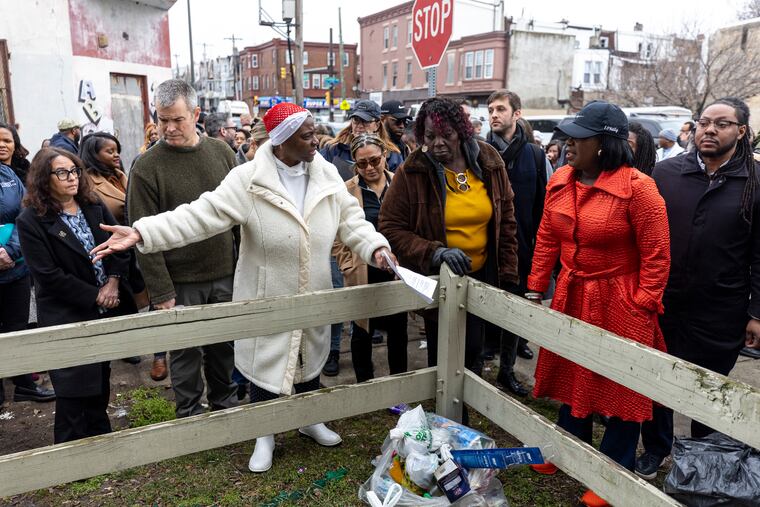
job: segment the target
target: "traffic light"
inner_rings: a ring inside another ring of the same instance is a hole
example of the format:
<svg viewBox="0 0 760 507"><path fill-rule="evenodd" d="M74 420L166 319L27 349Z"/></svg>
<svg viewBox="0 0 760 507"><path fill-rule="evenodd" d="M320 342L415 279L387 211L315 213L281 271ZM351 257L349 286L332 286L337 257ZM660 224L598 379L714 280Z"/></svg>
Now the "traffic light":
<svg viewBox="0 0 760 507"><path fill-rule="evenodd" d="M281 79L285 79L286 77L286 66L285 68L284 66L280 68L280 77Z"/></svg>
<svg viewBox="0 0 760 507"><path fill-rule="evenodd" d="M259 104L259 99L257 95L253 97L253 104L254 106L258 106Z"/></svg>
<svg viewBox="0 0 760 507"><path fill-rule="evenodd" d="M327 91L325 94L325 99L327 104L330 105L331 101L331 95L330 91Z"/></svg>

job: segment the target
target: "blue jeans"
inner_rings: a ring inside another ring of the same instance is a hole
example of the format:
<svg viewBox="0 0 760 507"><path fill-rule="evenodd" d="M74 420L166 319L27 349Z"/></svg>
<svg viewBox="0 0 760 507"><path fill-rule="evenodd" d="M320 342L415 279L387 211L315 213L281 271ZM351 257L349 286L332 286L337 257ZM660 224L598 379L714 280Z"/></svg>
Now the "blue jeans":
<svg viewBox="0 0 760 507"><path fill-rule="evenodd" d="M340 345L344 324L343 322L339 323L331 324L331 339L330 352L340 352ZM333 288L343 288L344 286L343 276L339 268L335 257L331 257L331 271Z"/></svg>

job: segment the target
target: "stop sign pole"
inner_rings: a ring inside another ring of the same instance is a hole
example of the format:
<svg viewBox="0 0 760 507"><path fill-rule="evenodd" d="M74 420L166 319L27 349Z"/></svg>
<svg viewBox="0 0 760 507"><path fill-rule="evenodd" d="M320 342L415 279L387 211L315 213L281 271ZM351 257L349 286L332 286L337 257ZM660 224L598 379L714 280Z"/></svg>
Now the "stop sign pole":
<svg viewBox="0 0 760 507"><path fill-rule="evenodd" d="M428 96L433 98L436 94L437 82L437 69L450 41L453 30L453 8L454 0L415 0L412 10L412 19L413 27L412 48L418 63L423 70L429 70L428 89Z"/></svg>

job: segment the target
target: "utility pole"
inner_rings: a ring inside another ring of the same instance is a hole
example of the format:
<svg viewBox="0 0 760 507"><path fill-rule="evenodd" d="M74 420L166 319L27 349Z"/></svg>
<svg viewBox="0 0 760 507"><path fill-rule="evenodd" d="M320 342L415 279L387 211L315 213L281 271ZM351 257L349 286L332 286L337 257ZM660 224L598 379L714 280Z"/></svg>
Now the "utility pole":
<svg viewBox="0 0 760 507"><path fill-rule="evenodd" d="M341 9L339 6L338 10L339 36L339 62L341 89L341 103L346 97L346 92L344 74L344 67L343 63L344 59L343 55L344 51L342 32L342 24Z"/></svg>
<svg viewBox="0 0 760 507"><path fill-rule="evenodd" d="M232 55L233 67L233 77L234 81L233 88L233 96L235 100L239 100L238 94L239 68L238 70L239 64L238 51L234 42L242 40L241 38L236 38L233 32L231 37L224 39L232 41L232 47L233 51Z"/></svg>
<svg viewBox="0 0 760 507"><path fill-rule="evenodd" d="M328 59L328 73L331 79L329 87L328 97L329 117L329 121L332 122L334 121L333 92L334 87L332 79L334 75L334 68L335 56L333 50L333 30L331 27L329 30Z"/></svg>
<svg viewBox="0 0 760 507"><path fill-rule="evenodd" d="M297 48L295 52L295 63L296 69L294 95L295 95L295 103L300 106L303 106L304 102L303 77L304 73L303 58L304 45L303 40L303 0L295 0L295 30L296 44Z"/></svg>
<svg viewBox="0 0 760 507"><path fill-rule="evenodd" d="M179 78L180 73L179 66L179 54L174 53L176 54L172 55L175 57L175 66L176 70L175 71L175 78Z"/></svg>
<svg viewBox="0 0 760 507"><path fill-rule="evenodd" d="M189 41L190 57L190 77L191 81L190 85L195 88L195 77L194 66L193 49L192 28L191 17L190 0L187 0L188 20Z"/></svg>

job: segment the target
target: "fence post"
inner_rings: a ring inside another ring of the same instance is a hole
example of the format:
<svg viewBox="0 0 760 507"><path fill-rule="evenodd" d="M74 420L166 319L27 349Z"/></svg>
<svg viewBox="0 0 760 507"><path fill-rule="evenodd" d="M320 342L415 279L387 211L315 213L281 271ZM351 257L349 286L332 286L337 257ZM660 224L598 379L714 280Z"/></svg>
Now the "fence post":
<svg viewBox="0 0 760 507"><path fill-rule="evenodd" d="M463 405L466 319L467 311L466 307L468 283L466 277L460 277L455 275L445 263L441 265L439 284L439 302L436 407L436 413L452 420L461 422Z"/></svg>

